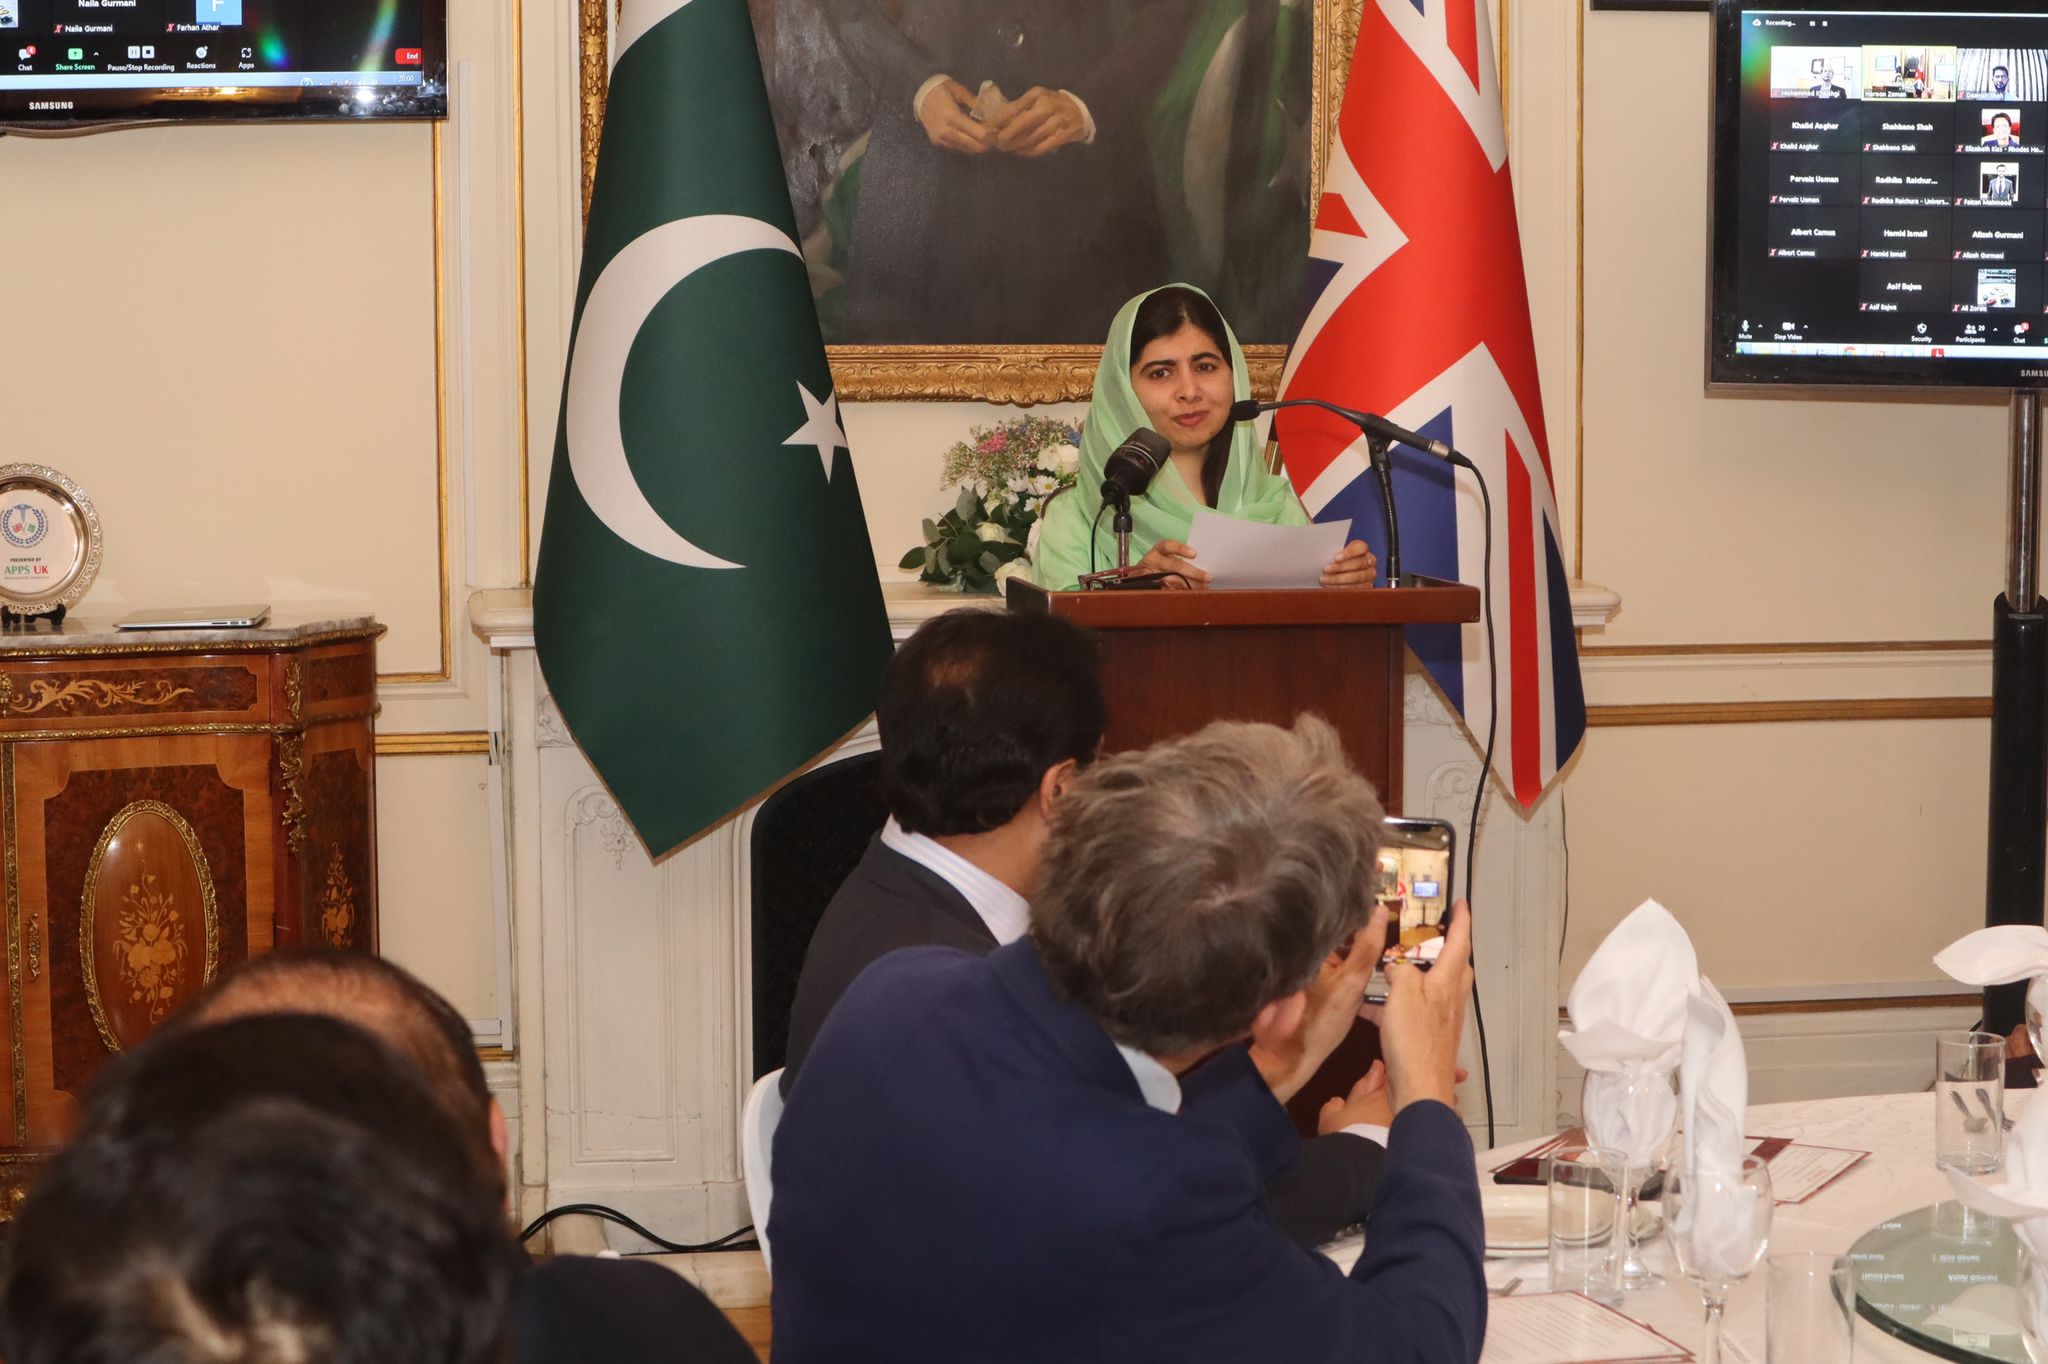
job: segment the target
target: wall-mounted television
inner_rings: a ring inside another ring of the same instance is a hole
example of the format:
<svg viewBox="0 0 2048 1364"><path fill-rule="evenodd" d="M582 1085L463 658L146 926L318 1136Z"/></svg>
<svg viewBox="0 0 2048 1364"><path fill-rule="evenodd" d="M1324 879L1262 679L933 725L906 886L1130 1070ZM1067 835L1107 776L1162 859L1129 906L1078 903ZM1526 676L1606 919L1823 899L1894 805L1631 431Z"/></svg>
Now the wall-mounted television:
<svg viewBox="0 0 2048 1364"><path fill-rule="evenodd" d="M446 116L445 0L0 0L0 128L50 132L161 120L414 119Z"/></svg>
<svg viewBox="0 0 2048 1364"><path fill-rule="evenodd" d="M1710 382L1721 384L2048 387L2048 0L1936 4L1923 0L1716 0Z"/></svg>

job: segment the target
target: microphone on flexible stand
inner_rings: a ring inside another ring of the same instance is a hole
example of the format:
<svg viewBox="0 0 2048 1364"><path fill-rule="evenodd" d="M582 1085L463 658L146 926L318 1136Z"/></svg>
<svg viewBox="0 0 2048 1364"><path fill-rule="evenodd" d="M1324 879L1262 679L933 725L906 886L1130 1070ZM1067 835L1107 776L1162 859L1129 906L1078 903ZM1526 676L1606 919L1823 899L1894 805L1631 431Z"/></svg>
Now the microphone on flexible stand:
<svg viewBox="0 0 2048 1364"><path fill-rule="evenodd" d="M1143 493L1166 462L1172 449L1166 437L1149 428L1139 427L1111 452L1105 463L1101 494L1103 506L1114 509L1112 528L1117 544L1117 563L1114 569L1082 576L1082 587L1129 585L1157 586L1157 581L1142 582L1130 574L1130 538L1133 528L1130 499ZM1146 575L1154 579L1164 575Z"/></svg>
<svg viewBox="0 0 2048 1364"><path fill-rule="evenodd" d="M1462 467L1473 468L1469 460L1444 442L1431 440L1375 414L1363 413L1315 398L1296 398L1269 402L1247 399L1234 403L1230 414L1233 422L1251 421L1263 412L1292 407L1312 407L1330 412L1357 426L1366 436L1371 466L1379 488L1387 529L1386 581L1389 587L1399 587L1401 582L1399 526L1387 452L1389 444L1402 444Z"/></svg>

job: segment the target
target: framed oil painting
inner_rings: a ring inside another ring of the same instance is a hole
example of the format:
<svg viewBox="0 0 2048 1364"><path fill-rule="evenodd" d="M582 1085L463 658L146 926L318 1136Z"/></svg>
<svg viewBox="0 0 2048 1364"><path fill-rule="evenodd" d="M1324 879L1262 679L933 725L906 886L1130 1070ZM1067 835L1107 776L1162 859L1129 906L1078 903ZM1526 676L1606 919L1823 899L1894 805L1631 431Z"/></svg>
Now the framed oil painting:
<svg viewBox="0 0 2048 1364"><path fill-rule="evenodd" d="M749 0L803 247L839 393L848 399L951 398L1030 403L1086 396L1110 314L1131 293L1179 278L1209 289L1245 343L1257 391L1271 392L1297 317L1310 221L1364 0ZM612 15L606 0L581 0L585 206L602 125Z"/></svg>

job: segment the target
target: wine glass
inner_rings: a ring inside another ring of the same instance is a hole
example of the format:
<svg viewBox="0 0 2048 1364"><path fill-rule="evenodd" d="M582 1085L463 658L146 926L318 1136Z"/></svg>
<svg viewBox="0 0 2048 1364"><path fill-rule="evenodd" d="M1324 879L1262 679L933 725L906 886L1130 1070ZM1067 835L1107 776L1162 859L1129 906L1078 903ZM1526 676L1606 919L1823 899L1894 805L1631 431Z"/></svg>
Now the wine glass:
<svg viewBox="0 0 2048 1364"><path fill-rule="evenodd" d="M1685 1170L1676 1165L1666 1172L1663 1201L1667 1230L1680 1270L1699 1287L1705 1305L1706 1341L1698 1364L1721 1364L1722 1316L1731 1286L1747 1277L1766 1252L1773 1207L1773 1193L1767 1164L1757 1156L1742 1159L1740 1173Z"/></svg>
<svg viewBox="0 0 2048 1364"><path fill-rule="evenodd" d="M1620 1279L1623 1291L1657 1287L1665 1281L1643 1261L1637 1211L1640 1192L1661 1161L1676 1128L1677 1104L1675 1069L1640 1064L1613 1071L1589 1071L1585 1079L1581 1108L1585 1130L1592 1145L1621 1152L1628 1163L1623 1178L1624 1230Z"/></svg>

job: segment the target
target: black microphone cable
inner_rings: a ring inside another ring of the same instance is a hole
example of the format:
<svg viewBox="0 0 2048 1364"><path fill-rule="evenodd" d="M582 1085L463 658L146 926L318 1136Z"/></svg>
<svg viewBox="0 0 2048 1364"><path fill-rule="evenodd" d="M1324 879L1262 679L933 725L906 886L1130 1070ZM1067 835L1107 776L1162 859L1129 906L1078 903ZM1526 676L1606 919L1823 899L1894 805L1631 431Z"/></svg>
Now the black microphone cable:
<svg viewBox="0 0 2048 1364"><path fill-rule="evenodd" d="M1498 684L1491 568L1494 544L1494 531L1489 490L1479 470L1468 461L1463 465L1472 475L1481 493L1485 530L1483 542L1482 599L1486 647L1489 707L1486 740L1468 825L1465 874L1469 911L1476 894L1474 871L1478 825L1488 784L1491 780L1498 725ZM1489 1150L1495 1146L1495 1113L1489 1056L1475 955L1471 995L1480 1060Z"/></svg>

